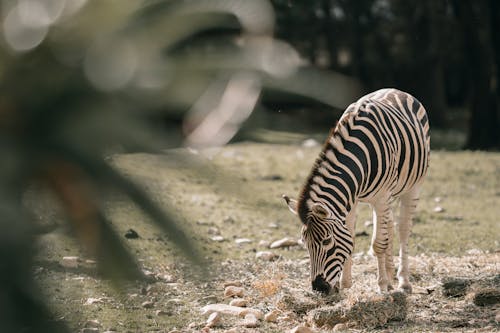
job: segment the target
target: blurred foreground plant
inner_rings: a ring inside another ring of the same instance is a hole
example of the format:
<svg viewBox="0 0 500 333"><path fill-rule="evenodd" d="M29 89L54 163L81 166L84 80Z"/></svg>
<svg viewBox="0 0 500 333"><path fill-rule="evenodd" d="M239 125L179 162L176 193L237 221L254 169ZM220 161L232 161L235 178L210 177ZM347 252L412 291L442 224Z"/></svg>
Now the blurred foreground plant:
<svg viewBox="0 0 500 333"><path fill-rule="evenodd" d="M51 320L32 278L33 242L37 223L22 202L23 193L34 182L43 184L59 197L75 235L88 254L98 259L99 272L105 277L115 279L139 279L141 271L113 229L103 210L103 193L113 189L125 194L143 209L195 265L202 265L199 252L169 212L157 206L141 188L119 173L106 162L106 156L115 151L159 151L164 147L180 146L182 142L162 140L163 135L151 121L158 114L184 114L185 146L223 145L228 142L255 107L264 86L306 95L337 106L345 102L316 87L337 82L312 71L297 71L300 61L297 53L286 44L272 39L274 13L268 2L263 0L151 1L137 1L33 0L5 0L1 2L2 34L0 57L0 274L2 289L0 295L0 332L66 332L64 324ZM313 74L315 82L306 82Z"/></svg>

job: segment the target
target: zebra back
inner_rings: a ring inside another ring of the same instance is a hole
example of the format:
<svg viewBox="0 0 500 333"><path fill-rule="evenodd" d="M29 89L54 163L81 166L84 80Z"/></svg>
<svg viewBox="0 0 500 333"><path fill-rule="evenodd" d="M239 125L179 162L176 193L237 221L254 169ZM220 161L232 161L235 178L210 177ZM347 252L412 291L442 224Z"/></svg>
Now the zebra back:
<svg viewBox="0 0 500 333"><path fill-rule="evenodd" d="M319 202L327 206L339 219L343 219L357 200L369 202L383 195L396 197L418 185L423 179L428 167L430 146L429 124L425 109L417 99L407 93L394 89L381 89L363 97L348 107L336 125L330 132L298 198L297 211L303 223L307 223L307 215L312 205Z"/></svg>

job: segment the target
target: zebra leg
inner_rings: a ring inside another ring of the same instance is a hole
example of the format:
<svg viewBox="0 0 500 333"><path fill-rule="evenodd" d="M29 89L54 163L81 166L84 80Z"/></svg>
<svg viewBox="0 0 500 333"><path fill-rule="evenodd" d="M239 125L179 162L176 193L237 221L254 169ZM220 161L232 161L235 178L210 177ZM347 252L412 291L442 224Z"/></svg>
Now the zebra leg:
<svg viewBox="0 0 500 333"><path fill-rule="evenodd" d="M398 225L398 230L400 242L400 247L399 252L400 262L397 275L399 283L398 288L403 290L408 293L412 293L412 288L409 281L408 248L408 242L412 226L412 219L415 212L418 199L419 188L415 188L401 196L400 218Z"/></svg>
<svg viewBox="0 0 500 333"><path fill-rule="evenodd" d="M395 274L395 268L393 254L394 232L394 218L393 214L392 209L389 208L388 216L387 221L387 229L388 241L387 248L385 254L385 260L386 270L388 282L388 290L392 290L393 288L392 284L394 280Z"/></svg>
<svg viewBox="0 0 500 333"><path fill-rule="evenodd" d="M389 244L392 240L390 236L388 228L392 215L390 207L387 200L381 200L373 205L374 230L372 240L372 250L377 259L378 269L378 280L379 292L383 293L388 291L389 280L387 275L386 254L388 250Z"/></svg>
<svg viewBox="0 0 500 333"><path fill-rule="evenodd" d="M352 285L351 271L352 263L352 252L345 261L341 277L341 288L350 288ZM353 241L353 245L354 247L355 233L356 215L356 211L357 205L353 205L352 209L348 214L346 218L346 225L352 237Z"/></svg>

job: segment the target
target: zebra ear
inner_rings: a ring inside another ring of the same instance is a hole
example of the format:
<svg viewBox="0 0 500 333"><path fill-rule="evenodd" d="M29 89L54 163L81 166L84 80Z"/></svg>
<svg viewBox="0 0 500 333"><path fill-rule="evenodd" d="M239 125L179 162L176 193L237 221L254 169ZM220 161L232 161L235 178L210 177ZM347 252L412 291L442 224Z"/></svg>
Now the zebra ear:
<svg viewBox="0 0 500 333"><path fill-rule="evenodd" d="M322 219L328 217L329 214L326 208L320 204L317 203L312 206L312 213L318 217Z"/></svg>
<svg viewBox="0 0 500 333"><path fill-rule="evenodd" d="M283 199L285 200L287 205L289 209L294 215L298 215L297 210L297 201L293 199L291 199L287 196L286 195L282 195Z"/></svg>

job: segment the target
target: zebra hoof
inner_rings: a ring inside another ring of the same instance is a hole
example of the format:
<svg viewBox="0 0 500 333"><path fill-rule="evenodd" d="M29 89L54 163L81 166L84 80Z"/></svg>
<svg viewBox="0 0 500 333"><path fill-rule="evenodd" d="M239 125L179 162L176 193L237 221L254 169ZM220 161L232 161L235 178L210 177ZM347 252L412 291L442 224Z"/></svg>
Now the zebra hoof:
<svg viewBox="0 0 500 333"><path fill-rule="evenodd" d="M400 289L402 291L407 294L411 294L412 292L412 286L409 284L401 284L403 285L399 285L398 289Z"/></svg>

